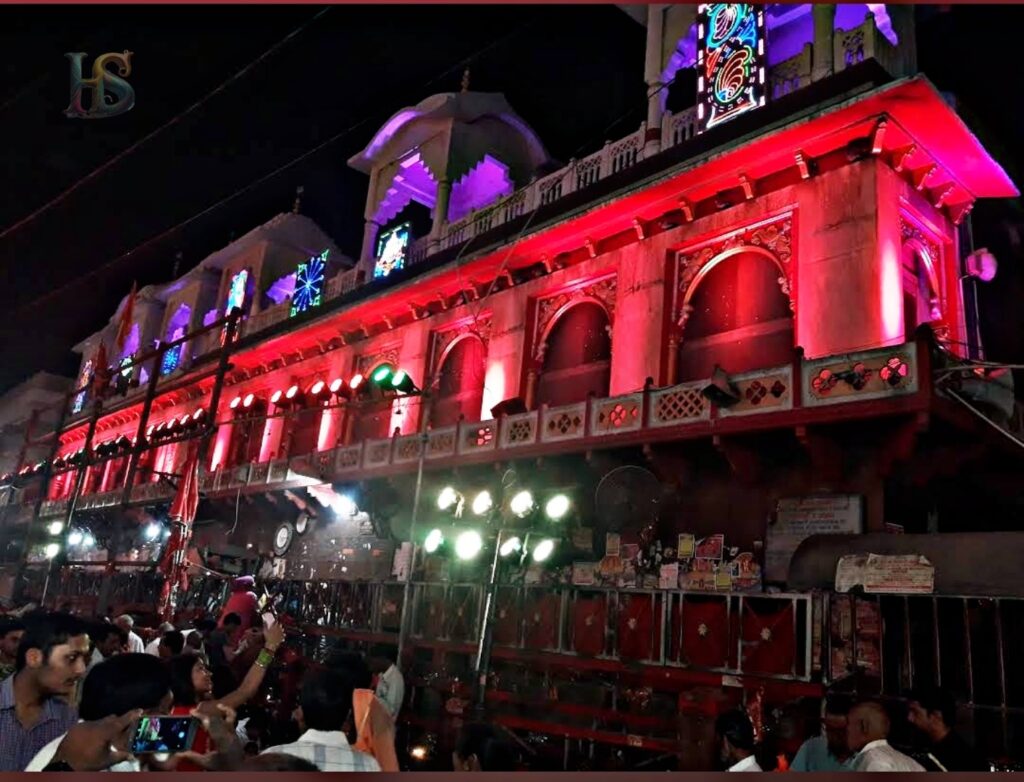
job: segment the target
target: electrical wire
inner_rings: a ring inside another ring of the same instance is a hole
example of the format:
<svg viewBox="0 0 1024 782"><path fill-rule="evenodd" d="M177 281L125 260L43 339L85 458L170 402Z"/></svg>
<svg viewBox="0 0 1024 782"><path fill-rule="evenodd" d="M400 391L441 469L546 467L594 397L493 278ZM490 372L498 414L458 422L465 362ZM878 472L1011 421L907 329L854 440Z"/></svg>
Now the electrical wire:
<svg viewBox="0 0 1024 782"><path fill-rule="evenodd" d="M136 252L174 233L298 164L340 140L376 117L374 113L351 124L334 135L295 158L179 223L141 242L129 250L67 283L9 312L13 315L35 307L69 289L115 266ZM525 24L467 56L423 84L419 89L423 90L457 70L475 61L484 54L518 35L537 22L531 20Z"/></svg>
<svg viewBox="0 0 1024 782"><path fill-rule="evenodd" d="M31 222L112 167L168 128L174 126L249 73L253 69L286 45L293 39L331 10L332 6L326 6L309 20L293 30L237 72L190 106L103 163L46 203L0 232L1 241L23 226Z"/></svg>

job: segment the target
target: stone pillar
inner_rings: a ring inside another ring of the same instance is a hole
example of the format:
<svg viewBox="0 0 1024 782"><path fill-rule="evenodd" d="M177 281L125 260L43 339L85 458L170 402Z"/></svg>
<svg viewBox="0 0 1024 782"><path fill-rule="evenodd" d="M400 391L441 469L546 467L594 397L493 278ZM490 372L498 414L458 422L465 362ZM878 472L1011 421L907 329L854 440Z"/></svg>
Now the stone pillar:
<svg viewBox="0 0 1024 782"><path fill-rule="evenodd" d="M372 269L374 264L376 249L376 240L381 226L373 220L367 219L365 223L363 240L360 256L359 265L364 271L364 279L370 279L372 276Z"/></svg>
<svg viewBox="0 0 1024 782"><path fill-rule="evenodd" d="M835 12L836 8L834 4L812 4L813 25L814 33L813 48L812 81L817 81L831 75L834 71L834 34Z"/></svg>
<svg viewBox="0 0 1024 782"><path fill-rule="evenodd" d="M645 158L657 154L661 148L661 140L663 109L666 97L661 79L663 44L663 29L665 6L658 4L647 5L647 27L645 69L645 80L647 87L648 102L644 154Z"/></svg>
<svg viewBox="0 0 1024 782"><path fill-rule="evenodd" d="M443 178L438 184L436 201L433 216L433 222L428 244L429 252L436 252L439 248L442 231L447 219L451 189L451 184L449 180Z"/></svg>

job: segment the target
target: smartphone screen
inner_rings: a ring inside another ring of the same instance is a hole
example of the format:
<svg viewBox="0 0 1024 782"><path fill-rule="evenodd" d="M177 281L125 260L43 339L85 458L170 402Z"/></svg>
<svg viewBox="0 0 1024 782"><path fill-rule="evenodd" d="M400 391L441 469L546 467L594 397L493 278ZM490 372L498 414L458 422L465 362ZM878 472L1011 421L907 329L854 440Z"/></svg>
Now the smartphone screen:
<svg viewBox="0 0 1024 782"><path fill-rule="evenodd" d="M163 753L176 753L191 750L199 722L194 717L163 715L161 716L145 716L141 718L134 732L129 749L132 754Z"/></svg>
<svg viewBox="0 0 1024 782"><path fill-rule="evenodd" d="M275 616L271 612L267 612L261 615L266 628L272 627L277 621Z"/></svg>

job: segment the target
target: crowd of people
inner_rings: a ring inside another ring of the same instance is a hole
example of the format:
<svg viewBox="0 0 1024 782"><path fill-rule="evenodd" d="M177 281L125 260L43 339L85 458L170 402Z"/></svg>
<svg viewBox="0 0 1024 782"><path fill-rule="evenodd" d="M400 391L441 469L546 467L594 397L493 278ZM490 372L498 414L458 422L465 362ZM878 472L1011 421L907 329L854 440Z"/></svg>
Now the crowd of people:
<svg viewBox="0 0 1024 782"><path fill-rule="evenodd" d="M396 722L405 699L405 683L391 647L376 647L366 655L338 647L319 665L306 665L292 693L294 703L273 705L263 685L286 637L281 623L260 619L244 583L226 604L218 620L201 619L182 629L166 623L150 631L137 627L131 616L87 620L62 611L0 616L0 771L281 770L330 771L397 771ZM987 771L988 763L954 732L955 702L950 692L933 688L911 693L900 717L894 718L886 704L832 695L825 700L820 734L807 739L791 757L768 748L746 712L738 709L721 714L714 724L721 768L730 771ZM467 723L457 738L451 766L458 771L512 771L521 768L519 747L511 735L489 724ZM195 718L188 748L169 752L133 751L133 734L144 717L150 727L169 717ZM896 718L920 737L923 751L905 755L888 742Z"/></svg>

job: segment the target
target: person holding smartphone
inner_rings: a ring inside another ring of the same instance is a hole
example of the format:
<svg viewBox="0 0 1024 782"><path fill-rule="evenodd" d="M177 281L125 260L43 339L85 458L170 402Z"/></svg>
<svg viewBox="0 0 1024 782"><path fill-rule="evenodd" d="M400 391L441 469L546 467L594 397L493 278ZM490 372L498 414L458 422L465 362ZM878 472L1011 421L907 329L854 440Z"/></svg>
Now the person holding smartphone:
<svg viewBox="0 0 1024 782"><path fill-rule="evenodd" d="M251 700L258 692L263 682L266 672L284 639L284 630L278 622L263 631L264 643L263 648L238 688L222 698L215 699L213 695L213 677L203 658L195 655L180 655L170 660L171 682L174 697L174 705L170 714L182 716L190 714L196 708L223 706L234 710ZM204 730L199 730L193 743L193 750L201 754L207 751L210 739ZM179 766L179 770L196 770L186 765Z"/></svg>

